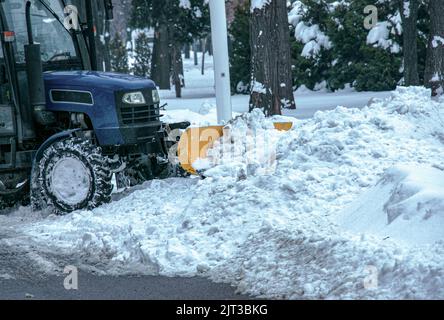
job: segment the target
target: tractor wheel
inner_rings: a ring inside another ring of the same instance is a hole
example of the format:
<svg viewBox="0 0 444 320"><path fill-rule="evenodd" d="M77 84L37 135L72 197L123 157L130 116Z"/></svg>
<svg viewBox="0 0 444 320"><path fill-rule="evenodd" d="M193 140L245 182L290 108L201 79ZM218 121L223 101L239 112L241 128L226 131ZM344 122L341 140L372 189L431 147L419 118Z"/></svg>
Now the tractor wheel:
<svg viewBox="0 0 444 320"><path fill-rule="evenodd" d="M85 209L92 209L110 201L113 188L112 181L112 175L107 157L103 156L99 147L95 146L90 142L79 138L71 138L55 143L45 150L42 158L34 169L32 180L32 201L35 209L41 209L48 207L58 214L65 214L76 210Z"/></svg>

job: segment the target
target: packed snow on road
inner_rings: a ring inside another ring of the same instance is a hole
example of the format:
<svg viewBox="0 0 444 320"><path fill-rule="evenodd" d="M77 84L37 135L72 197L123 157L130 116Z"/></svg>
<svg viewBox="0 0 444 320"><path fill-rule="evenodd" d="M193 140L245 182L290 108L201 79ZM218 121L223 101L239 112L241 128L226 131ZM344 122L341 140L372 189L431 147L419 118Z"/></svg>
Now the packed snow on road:
<svg viewBox="0 0 444 320"><path fill-rule="evenodd" d="M361 109L339 107L332 111L318 112L309 120L294 120L294 128L288 132L273 131L273 123L259 111L242 115L229 124L231 136L216 143L205 165L195 163L207 178L176 178L152 181L134 189L117 193L113 202L91 211L78 211L63 217L51 216L26 220L18 224L11 224L18 236L7 241L16 245L30 245L41 252L77 257L84 268L106 274L126 274L130 273L173 276L203 276L219 282L227 282L237 287L239 292L267 298L316 299L367 299L444 298L444 102L430 99L430 91L420 87L406 88L400 87L384 100L380 99ZM9 216L1 218L2 223L28 215L30 208L20 208ZM267 142L266 153L257 139L265 136ZM205 116L190 111L187 118ZM203 113L210 115L215 111L210 108ZM270 160L264 168L263 158Z"/></svg>

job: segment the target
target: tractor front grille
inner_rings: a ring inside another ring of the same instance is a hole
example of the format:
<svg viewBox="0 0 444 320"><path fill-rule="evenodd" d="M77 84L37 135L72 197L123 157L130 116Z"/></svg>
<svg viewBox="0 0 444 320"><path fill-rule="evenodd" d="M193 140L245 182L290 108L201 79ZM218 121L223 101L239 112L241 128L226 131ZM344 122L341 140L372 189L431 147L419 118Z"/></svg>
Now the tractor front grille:
<svg viewBox="0 0 444 320"><path fill-rule="evenodd" d="M145 105L143 106L122 106L120 109L121 120L123 125L143 124L155 121L159 121L160 116L159 113L159 105Z"/></svg>
<svg viewBox="0 0 444 320"><path fill-rule="evenodd" d="M122 98L125 92L118 92L116 95L116 103L118 110L120 120L121 124L126 126L147 124L153 122L159 122L161 117L160 112L160 104L154 104L152 98L152 92L149 88L145 90L141 90L144 96L147 103L146 105L132 105L123 103Z"/></svg>

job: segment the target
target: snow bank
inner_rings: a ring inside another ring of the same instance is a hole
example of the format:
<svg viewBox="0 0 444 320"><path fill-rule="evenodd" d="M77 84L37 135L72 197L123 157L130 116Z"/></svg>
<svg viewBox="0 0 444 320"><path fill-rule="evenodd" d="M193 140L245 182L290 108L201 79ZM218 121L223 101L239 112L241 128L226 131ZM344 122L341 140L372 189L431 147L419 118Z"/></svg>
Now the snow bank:
<svg viewBox="0 0 444 320"><path fill-rule="evenodd" d="M218 124L217 113L217 109L215 105L207 101L201 103L197 112L187 109L180 109L172 110L168 109L162 112L162 121L165 123L174 123L187 121L191 123L191 126L201 126L216 125ZM239 115L239 113L233 112L233 116L235 117Z"/></svg>
<svg viewBox="0 0 444 320"><path fill-rule="evenodd" d="M439 241L444 240L444 170L425 166L410 166L402 165L387 170L383 177L377 185L366 193L349 208L345 210L339 218L339 223L351 231L365 233L372 233L383 239L392 239L412 245L423 244L432 244Z"/></svg>
<svg viewBox="0 0 444 320"><path fill-rule="evenodd" d="M188 109L169 110L162 113L165 115L162 117L162 121L166 123L172 123L188 121L190 122L192 126L204 126L206 125L217 124L217 111L215 106L210 106L206 103L200 107L199 112L194 112Z"/></svg>
<svg viewBox="0 0 444 320"><path fill-rule="evenodd" d="M23 236L16 241L25 241L49 252L81 257L81 263L100 271L113 274L132 272L151 274L195 276L201 275L236 285L241 292L273 298L444 298L444 242L416 246L406 245L395 238L383 240L381 236L363 235L352 230L346 232L337 223L341 212L379 181L391 167L403 165L416 166L436 177L441 173L433 168L444 168L444 104L430 99L430 91L422 88L399 88L388 100L376 102L360 110L339 107L333 111L317 113L313 119L297 122L294 129L284 134L269 132L276 137L276 166L272 173L258 174L254 171L239 175L238 163L221 163L209 169L218 172L233 171L237 174L210 174L208 179L173 179L149 182L121 199L91 211L76 212L65 217L50 217L40 222L21 226ZM236 127L268 130L272 125L270 119L253 116L239 118ZM414 184L422 198L432 199L438 185L425 178ZM409 177L416 177L409 173L399 180L399 186L408 185ZM373 205L378 208L387 199L383 198ZM429 205L427 209L440 210L438 206ZM407 207L413 207L415 200L411 200ZM426 177L419 171L417 177Z"/></svg>
<svg viewBox="0 0 444 320"><path fill-rule="evenodd" d="M205 177L226 177L230 176L239 179L245 179L247 175L269 175L274 173L276 169L276 155L277 143L280 137L286 133L274 130L273 122L265 117L261 110L257 109L238 117L225 126L224 135L220 140L215 142L213 148L209 150L205 166ZM198 170L202 170L203 166L199 168L193 165Z"/></svg>

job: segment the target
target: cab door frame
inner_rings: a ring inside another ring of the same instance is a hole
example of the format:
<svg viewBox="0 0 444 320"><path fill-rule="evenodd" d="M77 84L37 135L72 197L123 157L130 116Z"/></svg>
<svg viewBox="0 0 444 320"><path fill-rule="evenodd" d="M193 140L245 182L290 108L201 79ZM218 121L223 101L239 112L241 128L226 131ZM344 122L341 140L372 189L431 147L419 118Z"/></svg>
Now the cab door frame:
<svg viewBox="0 0 444 320"><path fill-rule="evenodd" d="M9 169L16 169L17 145L23 142L21 115L19 105L19 99L16 88L18 88L18 84L15 71L15 64L13 50L13 37L11 40L11 30L9 30L3 5L4 5L5 0L0 0L0 50L3 50L4 66L5 75L8 83L2 85L9 85L10 98L9 105L5 104L2 107L6 109L10 106L13 125L13 134L9 133L0 135L0 145L10 145L10 150L9 163L0 164L0 170Z"/></svg>

